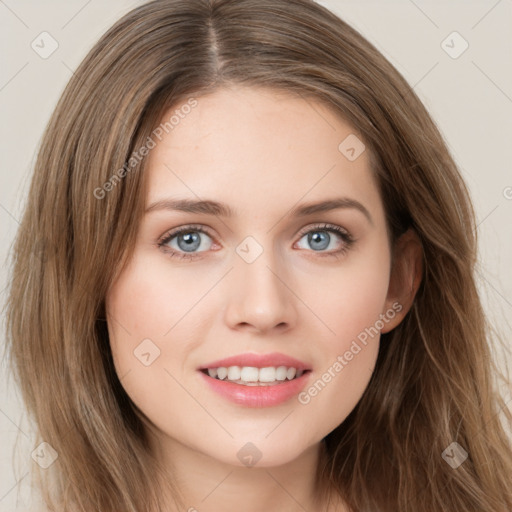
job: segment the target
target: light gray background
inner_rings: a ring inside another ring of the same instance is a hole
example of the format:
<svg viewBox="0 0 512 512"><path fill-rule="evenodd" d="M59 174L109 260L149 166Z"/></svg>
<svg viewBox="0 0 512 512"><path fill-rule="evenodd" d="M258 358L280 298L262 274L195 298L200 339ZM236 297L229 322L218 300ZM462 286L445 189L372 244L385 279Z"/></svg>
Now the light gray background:
<svg viewBox="0 0 512 512"><path fill-rule="evenodd" d="M512 171L512 0L421 0L367 1L323 0L324 4L356 28L376 46L406 78L426 105L440 129L472 192L477 215L481 264L479 283L486 310L510 347L512 299ZM0 42L2 53L0 72L0 138L2 166L0 174L0 258L4 261L17 228L26 194L36 150L44 128L60 94L73 71L100 35L120 17L141 2L126 0L103 2L96 0L54 0L42 2L23 0L0 0ZM2 361L0 378L0 511L24 510L29 482L28 469L33 462L30 455L34 447L34 438L15 388L6 376L6 363ZM40 33L47 31L58 43L58 49L45 60L32 49L31 43L42 45ZM448 44L455 53L464 42L451 36L441 44L455 30L470 46L455 60L444 49ZM2 267L0 275L0 305L4 305L7 271ZM17 437L19 465L13 466L13 448ZM506 400L512 399L511 390L503 390ZM511 356L500 354L499 359L502 364ZM22 498L16 508L18 492ZM2 331L0 343L5 339Z"/></svg>

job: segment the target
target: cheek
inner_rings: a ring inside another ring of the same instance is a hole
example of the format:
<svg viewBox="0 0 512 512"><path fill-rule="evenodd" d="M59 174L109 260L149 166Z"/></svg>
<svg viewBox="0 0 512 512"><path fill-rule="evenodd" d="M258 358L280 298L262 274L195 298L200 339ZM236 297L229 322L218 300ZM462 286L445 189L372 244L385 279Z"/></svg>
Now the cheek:
<svg viewBox="0 0 512 512"><path fill-rule="evenodd" d="M371 241L363 248L349 255L345 263L330 274L314 281L322 287L317 286L315 294L310 295L311 304L315 304L315 309L331 330L331 336L325 337L326 343L325 352L332 354L332 349L339 350L349 349L347 344L367 329L375 325L384 311L388 292L390 265L389 255L385 237L381 240Z"/></svg>
<svg viewBox="0 0 512 512"><path fill-rule="evenodd" d="M132 261L109 291L106 300L106 307L109 319L109 331L112 351L116 353L119 360L127 358L143 339L150 339L162 349L176 334L182 325L187 323L187 316L204 293L204 289L212 285L206 274L203 284L200 277L185 266L172 269L164 259L145 259L144 254L140 255L136 254ZM173 342L173 350L179 351L181 344Z"/></svg>
<svg viewBox="0 0 512 512"><path fill-rule="evenodd" d="M143 397L145 401L150 400L156 388L164 390L168 384L164 369L169 358L169 340L173 341L172 351L173 359L182 362L181 347L185 342L174 341L177 332L181 326L180 319L184 317L195 300L190 288L179 275L164 280L162 270L158 265L147 264L136 252L132 261L111 288L106 298L106 306L110 344L116 370L120 378L127 376L122 381L123 386L135 403Z"/></svg>
<svg viewBox="0 0 512 512"><path fill-rule="evenodd" d="M310 384L299 397L299 401L313 414L323 416L322 427L331 430L337 427L344 420L357 404L364 392L372 375L378 355L382 314L384 313L389 280L389 261L384 242L381 249L365 252L340 271L325 288L325 293L317 296L316 306L320 316L333 332L320 338L317 350L320 362Z"/></svg>
<svg viewBox="0 0 512 512"><path fill-rule="evenodd" d="M157 420L163 417L162 404L184 404L190 399L177 382L184 382L190 369L190 355L201 343L207 330L205 324L208 320L205 309L213 300L205 294L223 274L209 271L199 272L186 263L172 266L166 258L149 256L142 251L135 253L132 260L111 288L106 298L106 306L110 344L116 371L123 387L133 402L151 419Z"/></svg>

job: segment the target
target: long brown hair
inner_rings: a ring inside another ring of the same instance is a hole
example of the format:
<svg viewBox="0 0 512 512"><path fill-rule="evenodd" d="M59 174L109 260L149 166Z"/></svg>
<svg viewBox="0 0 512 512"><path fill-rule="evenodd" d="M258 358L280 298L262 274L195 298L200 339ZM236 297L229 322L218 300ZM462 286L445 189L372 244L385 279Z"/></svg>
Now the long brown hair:
<svg viewBox="0 0 512 512"><path fill-rule="evenodd" d="M115 276L130 257L144 204L146 159L136 156L149 146L164 110L194 101L224 85L235 84L283 90L322 102L355 127L364 139L380 189L393 242L408 227L418 234L424 253L424 277L411 310L399 326L382 337L376 368L363 397L345 421L324 439L325 457L317 472L318 483L336 490L355 511L406 512L458 511L503 512L511 510L512 448L498 414L512 420L496 388L489 330L475 285L476 235L474 215L467 190L439 132L420 100L396 69L355 30L326 9L308 0L155 0L133 10L114 25L93 48L68 83L44 134L25 212L15 241L10 293L7 306L8 349L27 407L37 424L41 439L49 443L60 457L43 475L52 477L42 485L48 505L58 511L160 511L165 509L153 476L157 468L148 446L142 420L124 391L113 366L104 316L104 297ZM456 470L441 455L456 441L469 455Z"/></svg>

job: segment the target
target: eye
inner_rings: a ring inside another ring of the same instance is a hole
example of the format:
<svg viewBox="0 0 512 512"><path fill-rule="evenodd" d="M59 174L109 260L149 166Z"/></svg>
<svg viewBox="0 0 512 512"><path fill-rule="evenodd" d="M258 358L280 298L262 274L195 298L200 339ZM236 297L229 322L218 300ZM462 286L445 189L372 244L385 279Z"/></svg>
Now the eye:
<svg viewBox="0 0 512 512"><path fill-rule="evenodd" d="M299 245L303 239L314 252L327 253L324 255L335 255L342 254L347 251L354 241L354 240L348 231L338 226L330 224L322 224L300 234L304 234L298 243Z"/></svg>
<svg viewBox="0 0 512 512"><path fill-rule="evenodd" d="M158 247L171 257L177 257L181 259L192 259L198 257L200 253L210 250L214 244L211 235L201 226L188 225L171 231L165 234L158 242ZM349 232L339 226L328 224L324 224L303 230L299 234L301 237L297 244L300 244L304 239L314 253L319 253L323 256L337 256L345 253L355 241ZM305 248L298 246L301 249Z"/></svg>
<svg viewBox="0 0 512 512"><path fill-rule="evenodd" d="M213 244L210 236L201 226L184 226L168 233L158 242L158 246L172 257L176 256L183 259L192 258L199 252L203 252L209 250ZM205 237L211 240L207 242Z"/></svg>

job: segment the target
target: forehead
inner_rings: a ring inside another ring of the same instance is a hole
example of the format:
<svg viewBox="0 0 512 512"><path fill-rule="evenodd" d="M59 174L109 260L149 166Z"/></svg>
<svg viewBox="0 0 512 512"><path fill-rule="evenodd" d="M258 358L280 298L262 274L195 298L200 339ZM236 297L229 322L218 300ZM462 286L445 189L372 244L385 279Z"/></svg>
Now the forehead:
<svg viewBox="0 0 512 512"><path fill-rule="evenodd" d="M269 213L274 207L291 206L302 199L306 202L342 195L368 203L370 207L379 209L380 201L376 181L370 168L368 152L356 130L322 103L283 92L260 88L234 87L219 90L209 95L196 98L195 107L183 108L187 101L170 109L162 117L162 126L167 127L149 156L147 204L165 197L212 198L228 203L235 212Z"/></svg>

